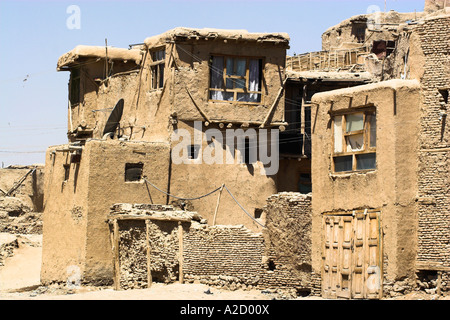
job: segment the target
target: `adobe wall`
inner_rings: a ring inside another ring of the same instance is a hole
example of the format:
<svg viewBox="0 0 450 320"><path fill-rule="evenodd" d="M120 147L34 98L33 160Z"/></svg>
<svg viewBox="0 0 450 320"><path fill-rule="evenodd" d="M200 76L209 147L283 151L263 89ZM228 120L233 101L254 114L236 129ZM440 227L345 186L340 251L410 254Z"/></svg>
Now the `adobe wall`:
<svg viewBox="0 0 450 320"><path fill-rule="evenodd" d="M173 52L178 69L174 70L174 84L173 111L177 113L178 118L184 120L204 120L195 104L203 110L211 120L248 121L263 121L275 100L285 77L284 71L286 56L286 49L281 45L251 43L216 40L214 41L204 41L176 43L174 50L167 48L166 53ZM231 102L215 102L209 101L210 70L209 63L212 54L252 57L263 57L264 71L262 87L264 99L262 104L239 104ZM283 122L284 112L284 102L281 98L273 114L272 122ZM185 87L189 89L193 99L189 95Z"/></svg>
<svg viewBox="0 0 450 320"><path fill-rule="evenodd" d="M450 218L449 170L450 162L448 148L450 144L450 128L447 115L449 104L445 102L440 90L449 92L450 86L450 62L449 49L450 37L449 33L450 27L450 18L448 14L427 19L424 23L418 26L416 33L416 43L422 54L417 57L423 59L424 65L420 77L422 92L421 102L422 108L420 132L419 175L419 197L418 264L425 268L429 266L440 267L450 267L450 252L449 248L450 230L448 222ZM447 281L447 289L450 286Z"/></svg>
<svg viewBox="0 0 450 320"><path fill-rule="evenodd" d="M419 83L415 81L392 80L384 82L317 94L313 98L313 102L318 103L318 107L313 109L312 119L317 123L313 129L313 139L312 180L314 197L312 203L313 224L312 229L312 262L314 277L317 280L321 273L322 263L322 214L368 208L379 209L381 213L381 220L384 239L383 243L385 281L389 283L404 279L414 280L415 260L417 249L417 208L416 198L418 190L417 176L419 168L418 159L419 142L418 137L419 128L420 108ZM330 111L349 110L356 107L372 104L376 107L377 127L377 169L369 172L356 172L337 174L331 172L333 140ZM390 290L385 283L385 292Z"/></svg>
<svg viewBox="0 0 450 320"><path fill-rule="evenodd" d="M206 194L225 184L248 213L254 216L256 209L262 209L268 197L277 192L276 183L276 175L265 175L266 170L260 161L252 164L238 163L240 155L237 149L237 141L234 142L234 164L228 164L226 158L231 155L227 142L225 129L220 129L216 124L208 127L202 126L202 131L196 129L192 122L179 121L176 129L185 130L190 133L193 144L196 135L203 134L201 153L205 154L209 152L207 148L211 141L207 142L204 132L213 128L221 132L223 145L219 139L214 140L219 152L223 153L223 164L218 163L208 164L206 158L200 155L198 160L191 160L187 163L177 164L172 160L170 178L170 193L178 197L191 198ZM226 225L235 224L243 224L253 231L260 231L259 225L246 215L231 197L225 189L221 197L216 219L216 224ZM198 200L188 201L191 210L199 212L211 224L213 220L217 203L218 193ZM185 141L172 141L172 151L180 143ZM270 137L261 135L258 139L268 139L267 143L270 148ZM232 130L240 129L235 125ZM171 197L170 201L176 200ZM259 129L255 128L257 134ZM248 129L244 128L244 132Z"/></svg>
<svg viewBox="0 0 450 320"><path fill-rule="evenodd" d="M282 193L269 198L263 213L269 218L267 228L261 233L255 233L241 225L229 226L220 225L208 226L198 218L189 224L183 223L183 266L184 280L189 283L198 282L233 290L238 288L247 289L255 288L276 290L281 289L290 291L293 296L310 293L310 272L311 268L310 251L311 222L310 197L296 193ZM135 220L126 222L119 222L120 237L121 284L122 288L142 288L147 286L146 275L147 268L145 254L145 223ZM174 282L179 275L178 270L179 239L177 233L177 222L160 222L150 221L151 264L153 281L162 282ZM130 213L142 215L135 204L129 211L123 205L120 213ZM288 237L284 237L287 224L295 227L287 231ZM113 207L112 213L118 213Z"/></svg>
<svg viewBox="0 0 450 320"><path fill-rule="evenodd" d="M45 284L54 281L66 281L68 276L67 269L74 266L80 269L80 273L84 273L85 269L87 214L88 210L89 158L89 150L85 150L79 163L70 164L70 154L66 152L56 152L56 150L63 149L65 145L47 148L46 158L44 190L44 211L42 216L43 224L43 241L41 275L41 282ZM65 165L70 174L65 181Z"/></svg>
<svg viewBox="0 0 450 320"><path fill-rule="evenodd" d="M24 206L35 212L42 212L43 206L43 189L44 169L44 165L37 165L35 166L10 166L6 168L0 169L0 189L6 193L10 190L31 170L36 167L36 171L32 174L28 175L26 179L22 182L18 188L11 192L10 196L21 200ZM6 195L0 191L0 198Z"/></svg>
<svg viewBox="0 0 450 320"><path fill-rule="evenodd" d="M380 11L368 14L357 15L343 21L325 31L322 36L322 50L326 51L329 50L348 49L371 45L375 41L383 40L395 41L398 37L398 25L403 24L409 20L415 20L424 16L424 12L401 13L393 11L385 12ZM360 28L365 41L359 42L357 38L358 29Z"/></svg>
<svg viewBox="0 0 450 320"><path fill-rule="evenodd" d="M65 281L67 267L73 265L80 267L83 282L87 283L108 284L112 278L112 259L109 236L109 230L106 221L110 206L118 201L141 203L146 202L165 203L165 196L147 188L145 181L125 182L125 164L130 163L143 163L143 175L148 177L163 189L167 189L168 179L169 148L167 144L135 142L88 140L82 151L81 162L77 164L71 164L67 152L51 152L64 146L50 148L47 153L46 170L46 191L45 198L43 252L42 281ZM70 175L67 181L64 181L64 164L70 164Z"/></svg>
<svg viewBox="0 0 450 320"><path fill-rule="evenodd" d="M109 65L110 71L112 66L112 76L105 80L105 62L102 60L98 62L90 60L85 61L81 61L80 84L80 103L71 106L71 111L68 115L68 131L74 131L79 127L88 130L94 130L92 138L102 138L104 126L113 108L120 99L124 99L124 115L130 116L135 115L137 95L137 88L139 80L139 71L136 67L136 63L119 61L115 60L113 65ZM124 134L130 134L130 128L135 125L134 118L124 117L121 123L121 127L125 129Z"/></svg>

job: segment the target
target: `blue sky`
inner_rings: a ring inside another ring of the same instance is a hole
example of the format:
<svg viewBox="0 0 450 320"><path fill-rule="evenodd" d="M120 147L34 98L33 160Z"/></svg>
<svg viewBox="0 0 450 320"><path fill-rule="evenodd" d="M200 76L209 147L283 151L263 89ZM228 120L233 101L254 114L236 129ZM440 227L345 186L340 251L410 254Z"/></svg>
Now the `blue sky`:
<svg viewBox="0 0 450 320"><path fill-rule="evenodd" d="M385 0L278 0L208 0L90 1L12 1L0 0L0 165L44 163L46 147L67 142L67 94L68 72L56 72L56 63L59 57L79 44L90 45L104 45L106 37L110 46L129 48L129 44L144 42L145 38L179 26L198 28L246 29L251 32L287 32L292 40L289 54L321 50L321 34L330 27L354 15L366 13L370 5L376 5L384 12ZM402 12L423 11L424 0L386 0L386 8ZM71 4L80 7L80 29L68 29L66 22L71 14L66 11Z"/></svg>

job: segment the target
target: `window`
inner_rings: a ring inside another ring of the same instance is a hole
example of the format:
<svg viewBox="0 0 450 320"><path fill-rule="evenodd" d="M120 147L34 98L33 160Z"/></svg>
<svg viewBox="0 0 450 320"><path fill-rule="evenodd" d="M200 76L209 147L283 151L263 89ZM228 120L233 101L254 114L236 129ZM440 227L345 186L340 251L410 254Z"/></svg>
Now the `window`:
<svg viewBox="0 0 450 320"><path fill-rule="evenodd" d="M151 52L152 62L150 67L151 69L151 89L158 89L163 87L164 83L164 79L165 57L165 49L161 50Z"/></svg>
<svg viewBox="0 0 450 320"><path fill-rule="evenodd" d="M80 100L80 78L81 80L80 72L80 68L75 68L71 70L71 75L69 87L69 98L71 105L79 104Z"/></svg>
<svg viewBox="0 0 450 320"><path fill-rule="evenodd" d="M64 181L68 181L70 176L70 166L69 164L65 164L63 165L64 171Z"/></svg>
<svg viewBox="0 0 450 320"><path fill-rule="evenodd" d="M143 163L127 163L125 166L125 181L128 182L137 182L141 180L142 179L143 167Z"/></svg>
<svg viewBox="0 0 450 320"><path fill-rule="evenodd" d="M346 172L376 169L376 117L375 113L372 109L371 111L360 112L334 116L333 121L334 142L333 159L333 164L334 172Z"/></svg>
<svg viewBox="0 0 450 320"><path fill-rule="evenodd" d="M299 192L303 194L307 194L312 192L312 185L311 178L311 174L307 173L301 173L300 176L298 184Z"/></svg>
<svg viewBox="0 0 450 320"><path fill-rule="evenodd" d="M199 145L189 145L188 148L188 159L192 159L193 160L198 159L199 153L201 146Z"/></svg>
<svg viewBox="0 0 450 320"><path fill-rule="evenodd" d="M231 101L253 103L260 103L262 98L262 90L261 86L262 80L262 59L257 59L241 57L219 56L212 56L210 66L211 71L209 97L210 100L223 101Z"/></svg>

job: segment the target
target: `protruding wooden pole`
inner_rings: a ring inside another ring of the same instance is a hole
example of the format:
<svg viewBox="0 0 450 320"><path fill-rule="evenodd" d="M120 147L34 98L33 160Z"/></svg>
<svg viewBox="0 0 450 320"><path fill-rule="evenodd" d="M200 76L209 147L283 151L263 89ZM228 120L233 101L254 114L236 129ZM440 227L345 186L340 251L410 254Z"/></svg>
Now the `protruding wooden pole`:
<svg viewBox="0 0 450 320"><path fill-rule="evenodd" d="M120 263L119 258L120 260L119 253L119 231L118 220L114 218L113 225L114 229L113 234L113 247L114 263L115 261L114 268L114 289L116 290L120 290Z"/></svg>
<svg viewBox="0 0 450 320"><path fill-rule="evenodd" d="M150 220L146 220L146 238L147 248L146 252L147 258L147 285L149 289L152 285L151 263L151 255L150 236L150 225L151 221Z"/></svg>
<svg viewBox="0 0 450 320"><path fill-rule="evenodd" d="M179 246L179 281L182 285L184 282L183 263L183 251L184 253L183 244L183 227L181 222L178 222L178 226Z"/></svg>

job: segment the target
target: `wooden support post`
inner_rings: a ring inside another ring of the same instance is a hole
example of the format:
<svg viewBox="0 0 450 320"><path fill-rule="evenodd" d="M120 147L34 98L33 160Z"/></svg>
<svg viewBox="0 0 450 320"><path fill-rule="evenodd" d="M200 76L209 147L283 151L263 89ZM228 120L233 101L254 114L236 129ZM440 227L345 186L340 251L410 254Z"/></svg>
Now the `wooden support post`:
<svg viewBox="0 0 450 320"><path fill-rule="evenodd" d="M261 128L263 128L268 124L270 116L272 113L279 100L280 99L285 87L288 78L285 78L280 88L275 100L272 105L269 111L260 127Z"/></svg>
<svg viewBox="0 0 450 320"><path fill-rule="evenodd" d="M182 285L184 282L183 263L183 251L184 253L183 244L183 228L181 220L179 223L178 221L178 226L179 246L179 281Z"/></svg>
<svg viewBox="0 0 450 320"><path fill-rule="evenodd" d="M437 293L440 297L441 294L442 280L442 273L443 272L439 271L437 273Z"/></svg>
<svg viewBox="0 0 450 320"><path fill-rule="evenodd" d="M150 225L151 221L149 220L147 220L145 221L146 225L146 240L147 246L146 250L147 262L147 286L149 289L152 285L152 281L151 264L151 255L150 236Z"/></svg>
<svg viewBox="0 0 450 320"><path fill-rule="evenodd" d="M120 263L119 258L120 260L119 253L119 231L118 220L114 218L113 225L113 245L114 267L114 289L116 290L120 290Z"/></svg>
<svg viewBox="0 0 450 320"><path fill-rule="evenodd" d="M216 219L219 207L222 191L223 191L225 184L223 184L219 192L219 193L216 206L215 213L214 212L213 226L216 225Z"/></svg>
<svg viewBox="0 0 450 320"><path fill-rule="evenodd" d="M305 113L305 107L307 92L307 85L304 85L303 88L302 96L301 111L301 120L300 118L301 124L302 144L302 155L305 155L305 143L306 139L305 138L306 129L305 120L306 122Z"/></svg>

